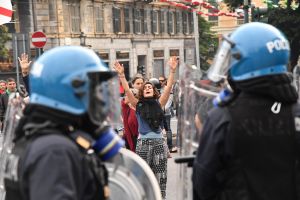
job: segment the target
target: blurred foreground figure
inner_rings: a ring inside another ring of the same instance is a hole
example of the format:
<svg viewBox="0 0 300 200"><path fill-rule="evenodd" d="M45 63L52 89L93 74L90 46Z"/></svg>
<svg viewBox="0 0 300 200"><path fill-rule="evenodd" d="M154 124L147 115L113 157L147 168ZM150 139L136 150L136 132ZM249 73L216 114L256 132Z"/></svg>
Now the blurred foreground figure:
<svg viewBox="0 0 300 200"><path fill-rule="evenodd" d="M6 158L4 181L7 200L14 200L21 199L25 200L84 199L109 199L108 180L108 172L103 162L115 156L123 145L122 141L109 125L113 123L116 103L114 95L111 91L117 90L118 83L114 72L110 71L92 51L79 47L59 47L48 51L36 61L29 75L30 94L30 102L26 107L15 131L14 140L14 147L11 152Z"/></svg>
<svg viewBox="0 0 300 200"><path fill-rule="evenodd" d="M208 74L209 78L215 82L227 76L231 90L227 89L214 103L217 108L210 111L204 125L197 153L193 167L193 185L194 199L207 200L292 200L300 199L297 178L299 171L298 161L300 157L299 147L300 121L300 110L297 104L297 93L292 84L292 79L287 72L290 50L288 41L281 32L271 25L260 23L248 23L238 28L228 37L224 36L223 41Z"/></svg>

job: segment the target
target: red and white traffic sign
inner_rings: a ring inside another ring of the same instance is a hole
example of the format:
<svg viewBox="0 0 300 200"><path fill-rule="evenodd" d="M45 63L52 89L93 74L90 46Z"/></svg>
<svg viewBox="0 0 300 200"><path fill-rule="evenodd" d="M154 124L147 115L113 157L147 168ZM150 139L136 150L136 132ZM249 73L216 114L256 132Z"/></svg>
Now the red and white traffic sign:
<svg viewBox="0 0 300 200"><path fill-rule="evenodd" d="M46 36L43 32L39 31L35 32L32 35L32 44L37 48L43 48L45 45L47 41L47 37Z"/></svg>

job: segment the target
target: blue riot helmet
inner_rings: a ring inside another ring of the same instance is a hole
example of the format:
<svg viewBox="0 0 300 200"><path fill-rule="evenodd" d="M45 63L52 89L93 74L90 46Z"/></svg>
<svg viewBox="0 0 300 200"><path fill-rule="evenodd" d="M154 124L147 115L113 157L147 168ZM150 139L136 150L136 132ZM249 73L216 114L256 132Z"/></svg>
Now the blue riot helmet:
<svg viewBox="0 0 300 200"><path fill-rule="evenodd" d="M88 115L91 122L95 125L100 127L104 124L112 124L119 120L120 116L119 90L119 83L115 72L109 70L96 54L91 50L81 47L69 46L55 48L48 51L38 58L30 72L29 83L31 93L30 98L30 103L47 107L56 110L65 112L75 116ZM112 141L118 150L122 144L118 143L112 132L109 132L111 140L108 140L107 146ZM105 138L101 136L100 138Z"/></svg>
<svg viewBox="0 0 300 200"><path fill-rule="evenodd" d="M290 50L289 43L283 34L276 28L268 24L256 22L248 23L239 27L229 36L223 36L223 40L215 57L213 64L209 70L208 77L212 80L216 82L218 81L229 73L233 81L240 81L271 75L282 74L287 72L287 68L286 66L289 60Z"/></svg>

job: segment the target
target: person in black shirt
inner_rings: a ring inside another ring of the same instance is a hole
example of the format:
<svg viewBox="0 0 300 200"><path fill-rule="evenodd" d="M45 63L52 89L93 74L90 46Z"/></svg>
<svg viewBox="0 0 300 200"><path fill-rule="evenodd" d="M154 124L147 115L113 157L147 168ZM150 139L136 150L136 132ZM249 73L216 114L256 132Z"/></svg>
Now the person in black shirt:
<svg viewBox="0 0 300 200"><path fill-rule="evenodd" d="M68 199L76 200L105 199L109 198L108 185L108 173L103 163L115 156L124 143L109 125L113 122L112 113L118 111L109 109L116 103L115 98L109 91L114 91L119 88L111 82L117 74L109 70L94 52L83 47L67 46L52 49L44 53L34 64L29 74L30 102L26 107L16 129L14 139L14 147L11 153L7 156L4 180L7 200L21 199L26 200L41 200Z"/></svg>
<svg viewBox="0 0 300 200"><path fill-rule="evenodd" d="M204 124L198 150L194 161L192 178L194 199L201 200L284 200L295 200L300 198L298 177L299 173L300 121L300 108L297 102L297 93L292 84L292 79L287 71L287 66L289 59L290 50L288 41L280 31L271 25L256 22L243 25L234 31L229 37L225 36L213 64L209 70L208 77L215 82L226 75L231 89L222 92L218 99L217 107L209 111L208 115Z"/></svg>

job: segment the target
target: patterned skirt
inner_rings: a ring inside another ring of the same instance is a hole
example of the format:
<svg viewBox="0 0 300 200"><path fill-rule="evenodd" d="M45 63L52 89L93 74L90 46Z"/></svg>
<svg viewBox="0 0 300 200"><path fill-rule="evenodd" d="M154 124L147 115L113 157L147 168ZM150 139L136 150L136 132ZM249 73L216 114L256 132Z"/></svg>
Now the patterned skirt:
<svg viewBox="0 0 300 200"><path fill-rule="evenodd" d="M162 197L164 199L166 198L166 194L167 172L167 147L164 139L162 138L145 138L141 139L137 140L136 152L142 159L146 161L152 170L158 181L160 186Z"/></svg>

